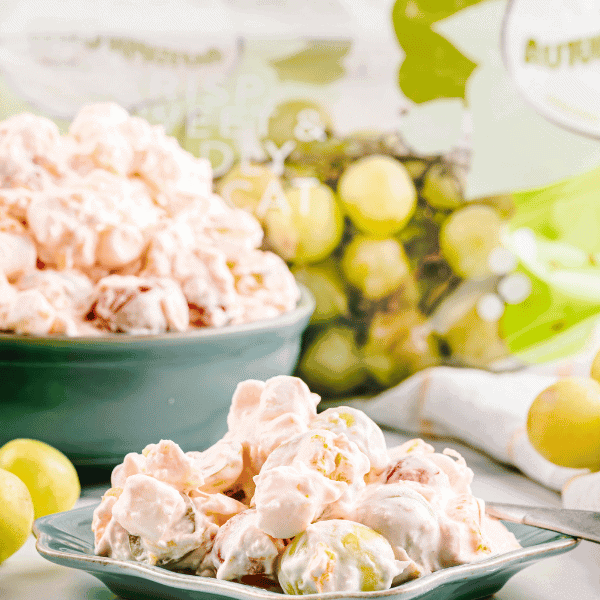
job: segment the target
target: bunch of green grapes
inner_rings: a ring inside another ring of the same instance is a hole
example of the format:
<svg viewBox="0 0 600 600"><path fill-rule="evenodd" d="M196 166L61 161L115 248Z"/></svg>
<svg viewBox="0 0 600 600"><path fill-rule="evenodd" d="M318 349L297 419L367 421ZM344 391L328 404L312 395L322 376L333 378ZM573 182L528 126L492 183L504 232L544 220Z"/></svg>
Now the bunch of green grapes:
<svg viewBox="0 0 600 600"><path fill-rule="evenodd" d="M331 118L322 107L306 99L281 103L270 116L265 144L280 146L290 142L282 173L267 162L237 164L217 182L217 192L233 205L249 210L261 221L265 231L265 247L285 258L299 282L310 288L316 299L316 309L305 337L297 373L325 397L353 394L368 394L393 385L421 368L450 361L482 366L507 354L499 333L498 315L479 311L480 298L475 294L461 310L444 310L453 317L442 327L432 325L432 316L463 280L484 281L498 277L491 258L500 246L502 229L514 210L510 196L498 196L467 203L463 197L463 169L441 156L419 156L409 150L398 135L361 133L345 137L335 136Z"/></svg>

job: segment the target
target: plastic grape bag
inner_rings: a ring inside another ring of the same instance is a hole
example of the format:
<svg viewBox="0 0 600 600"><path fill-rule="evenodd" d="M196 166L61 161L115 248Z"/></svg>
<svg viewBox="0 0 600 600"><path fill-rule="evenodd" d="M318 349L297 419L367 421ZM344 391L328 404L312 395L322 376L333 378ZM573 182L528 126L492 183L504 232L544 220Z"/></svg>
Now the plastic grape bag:
<svg viewBox="0 0 600 600"><path fill-rule="evenodd" d="M305 336L298 372L314 390L328 396L371 394L395 384L416 370L440 363L503 369L520 361L543 361L580 349L600 310L600 244L596 232L600 219L600 142L600 7L591 0L315 0L309 2L242 0L98 0L91 5L70 0L49 4L41 0L10 0L0 5L0 119L26 110L45 115L64 128L84 103L115 100L132 113L161 124L189 151L212 160L216 191L232 204L254 212L265 228L265 246L287 259L297 278L315 294L318 306Z"/></svg>

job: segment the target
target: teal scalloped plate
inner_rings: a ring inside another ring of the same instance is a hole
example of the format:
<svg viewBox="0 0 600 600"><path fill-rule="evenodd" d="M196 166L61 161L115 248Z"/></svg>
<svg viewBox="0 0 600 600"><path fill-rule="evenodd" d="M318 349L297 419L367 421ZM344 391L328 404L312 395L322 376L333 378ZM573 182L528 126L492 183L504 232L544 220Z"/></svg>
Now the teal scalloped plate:
<svg viewBox="0 0 600 600"><path fill-rule="evenodd" d="M89 506L40 518L35 522L34 531L37 538L37 550L43 557L55 563L85 571L96 577L120 598L135 600L271 600L288 597L284 594L252 587L243 584L172 572L162 568L97 556L93 554L92 516L95 506ZM303 596L308 600L357 598L396 600L474 600L494 594L516 573L538 560L566 552L576 547L579 542L576 538L529 526L504 523L516 536L523 548L476 563L448 568L391 589L380 592L346 593L330 593Z"/></svg>

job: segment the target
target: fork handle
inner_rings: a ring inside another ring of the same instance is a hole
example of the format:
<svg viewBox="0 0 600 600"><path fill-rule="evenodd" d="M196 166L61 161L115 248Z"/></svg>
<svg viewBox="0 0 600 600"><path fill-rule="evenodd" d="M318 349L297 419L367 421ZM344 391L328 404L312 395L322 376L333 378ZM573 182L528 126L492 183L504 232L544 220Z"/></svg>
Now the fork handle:
<svg viewBox="0 0 600 600"><path fill-rule="evenodd" d="M508 521L537 527L558 532L600 544L600 512L527 506L490 502L486 503L486 513L490 516Z"/></svg>

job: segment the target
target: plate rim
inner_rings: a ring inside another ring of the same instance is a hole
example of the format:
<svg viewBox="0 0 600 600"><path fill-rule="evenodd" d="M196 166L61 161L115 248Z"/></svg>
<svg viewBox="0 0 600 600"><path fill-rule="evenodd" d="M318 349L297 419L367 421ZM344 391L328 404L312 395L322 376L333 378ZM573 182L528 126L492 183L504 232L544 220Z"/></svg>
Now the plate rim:
<svg viewBox="0 0 600 600"><path fill-rule="evenodd" d="M54 518L71 514L73 518L77 516L91 516L100 502L39 518L34 523L33 530L36 537L36 549L40 555L49 561L85 571L91 574L104 573L115 575L115 570L128 571L125 575L136 576L143 579L182 590L186 590L225 596L239 600L266 600L288 597L285 593L256 588L241 583L194 575L179 573L153 566L80 552L71 552L55 550L49 547L48 541L53 539L46 529ZM481 561L445 568L428 575L386 590L367 592L329 592L303 595L309 600L342 600L348 598L367 599L399 596L416 597L412 593L424 594L444 584L467 578L475 573L484 574L512 564L521 565L550 556L563 553L575 548L582 540L569 535L557 533L560 538L498 555ZM107 573L106 567L111 568Z"/></svg>

